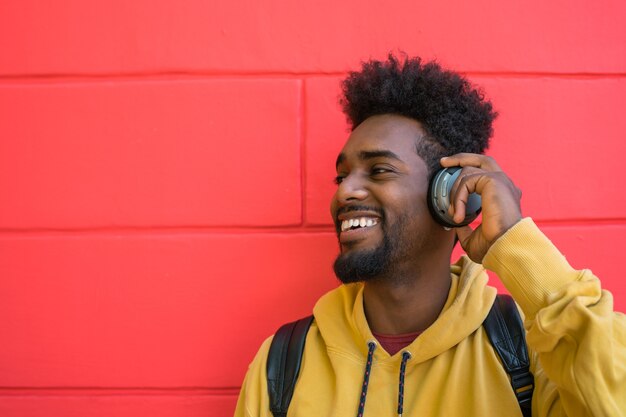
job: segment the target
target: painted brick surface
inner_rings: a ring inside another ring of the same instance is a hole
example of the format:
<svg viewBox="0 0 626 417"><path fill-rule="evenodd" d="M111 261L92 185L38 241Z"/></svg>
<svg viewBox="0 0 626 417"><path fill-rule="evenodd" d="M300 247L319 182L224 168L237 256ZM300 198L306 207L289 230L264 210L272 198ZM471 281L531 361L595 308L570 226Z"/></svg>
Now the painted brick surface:
<svg viewBox="0 0 626 417"><path fill-rule="evenodd" d="M249 2L161 1L156 3L148 0L128 2L121 0L91 3L74 0L65 1L62 5L27 0L18 2L2 2L0 9L0 73L13 75L26 74L107 73L164 71L181 72L195 71L226 72L337 72L351 68L363 58L382 55L395 48L441 60L457 68L474 71L555 72L590 73L625 72L626 62L623 46L626 30L623 20L626 4L618 0L606 0L599 3L561 0L549 2L538 0L521 3L452 0L439 2L405 0L394 3L394 7L375 1L343 1L292 2L272 0L261 3Z"/></svg>
<svg viewBox="0 0 626 417"><path fill-rule="evenodd" d="M476 82L482 84L500 112L500 116L495 125L495 137L490 152L525 193L521 203L525 214L541 220L594 219L623 219L626 214L626 194L618 190L625 179L620 156L626 151L626 144L620 132L626 130L626 118L621 114L626 102L626 78L613 78L597 80L582 79L512 78L487 79L476 77Z"/></svg>
<svg viewBox="0 0 626 417"><path fill-rule="evenodd" d="M300 223L300 139L298 123L300 86L298 81L265 79L249 80L223 80L7 85L0 86L0 102L9 104L0 113L3 139L0 147L0 228L99 228L115 226L140 226L291 225Z"/></svg>
<svg viewBox="0 0 626 417"><path fill-rule="evenodd" d="M309 314L318 297L336 285L330 268L337 250L333 233L315 234L167 236L45 238L3 238L0 242L0 275L13 277L1 282L0 315L13 318L0 328L3 344L0 362L0 387L94 386L105 387L230 387L239 383L260 342L284 322ZM612 262L620 256L619 242L626 233L625 226L543 226L545 231L575 267L592 269L616 296L618 309L626 308L626 288Z"/></svg>
<svg viewBox="0 0 626 417"><path fill-rule="evenodd" d="M491 152L524 190L523 212L533 216L575 267L590 267L614 295L617 310L626 311L626 288L618 272L626 230L626 207L621 185L626 182L620 158L624 154L626 57L624 53L626 2L613 0L599 2L533 1L523 3L449 0L434 2L400 0L391 7L384 2L190 1L36 2L0 2L0 316L0 417L71 416L232 416L241 380L260 343L282 323L307 314L320 294L337 285L330 268L337 248L328 213L335 159L349 132L337 105L338 80L362 60L399 49L465 72L483 87L500 112ZM495 276L490 283L505 291Z"/></svg>
<svg viewBox="0 0 626 417"><path fill-rule="evenodd" d="M332 224L332 219L330 213L330 201L337 187L333 181L336 175L335 165L336 159L350 133L348 124L338 102L341 77L317 77L307 79L305 85L305 112L307 121L305 130L306 170L306 206L305 221L309 224Z"/></svg>
<svg viewBox="0 0 626 417"><path fill-rule="evenodd" d="M612 78L599 80L534 77L475 77L471 80L482 88L500 114L495 124L495 131L488 154L493 155L501 166L524 192L523 203L524 214L539 220L592 219L606 219L625 218L626 193L616 192L621 179L626 178L620 161L626 149L621 132L626 130L626 118L622 117L622 110L626 104L626 78ZM340 77L319 77L306 80L306 148L307 183L306 222L313 224L330 224L329 203L336 187L333 183L335 159L350 133L337 101Z"/></svg>
<svg viewBox="0 0 626 417"><path fill-rule="evenodd" d="M240 385L248 365L261 342L284 322L309 314L317 298L337 283L332 275L331 262L337 251L336 239L331 233L279 234L138 236L9 238L0 239L0 276L12 278L0 280L0 316L12 318L0 327L0 339L4 341L0 358L0 387L232 387Z"/></svg>
<svg viewBox="0 0 626 417"><path fill-rule="evenodd" d="M116 395L107 393L83 394L72 392L65 393L61 391L55 394L48 393L38 395L26 392L20 392L13 395L0 396L0 414L4 417L47 417L52 416L75 417L84 417L89 409L88 415L92 417L127 416L175 417L185 416L194 417L232 417L235 408L237 397L233 394L222 394L204 395L186 391L174 392L170 394L161 395L121 392Z"/></svg>

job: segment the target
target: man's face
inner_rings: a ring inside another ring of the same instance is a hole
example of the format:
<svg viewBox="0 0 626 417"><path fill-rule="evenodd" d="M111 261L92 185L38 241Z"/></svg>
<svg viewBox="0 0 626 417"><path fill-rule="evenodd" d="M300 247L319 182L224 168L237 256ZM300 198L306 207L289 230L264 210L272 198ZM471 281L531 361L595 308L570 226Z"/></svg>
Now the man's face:
<svg viewBox="0 0 626 417"><path fill-rule="evenodd" d="M427 254L429 250L435 247L436 239L428 239L441 228L436 224L429 213L426 201L428 184L428 173L426 163L416 154L416 144L425 134L419 122L402 116L394 115L381 115L368 118L352 132L337 160L337 177L338 187L331 203L331 210L340 243L340 254L334 264L335 273L342 282L365 281L393 274L394 270L401 268Z"/></svg>

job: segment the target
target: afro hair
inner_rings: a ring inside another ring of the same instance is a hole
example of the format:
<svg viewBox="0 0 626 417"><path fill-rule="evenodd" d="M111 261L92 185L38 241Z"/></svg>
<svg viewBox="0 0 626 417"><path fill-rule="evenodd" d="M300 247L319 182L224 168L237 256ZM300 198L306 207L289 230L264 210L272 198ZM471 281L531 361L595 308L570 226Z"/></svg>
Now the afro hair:
<svg viewBox="0 0 626 417"><path fill-rule="evenodd" d="M426 136L417 145L417 153L426 163L432 176L440 167L439 158L461 152L482 153L487 149L492 132L492 123L497 115L489 101L485 99L482 93L460 74L442 68L435 62L424 62L418 57L400 59L390 53L386 61L371 60L363 63L360 71L351 72L342 83L342 95L340 103L353 130L366 119L372 116L384 114L397 114L419 121L426 132Z"/></svg>

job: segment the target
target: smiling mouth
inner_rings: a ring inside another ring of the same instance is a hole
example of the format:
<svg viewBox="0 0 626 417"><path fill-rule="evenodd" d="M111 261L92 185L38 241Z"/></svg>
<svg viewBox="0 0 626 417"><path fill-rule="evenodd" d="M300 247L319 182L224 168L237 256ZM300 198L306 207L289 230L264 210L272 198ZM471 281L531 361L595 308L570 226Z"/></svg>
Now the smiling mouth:
<svg viewBox="0 0 626 417"><path fill-rule="evenodd" d="M350 230L354 230L362 228L366 228L371 227L378 224L378 219L369 217L360 217L362 218L357 218L345 220L341 221L341 232L345 232Z"/></svg>

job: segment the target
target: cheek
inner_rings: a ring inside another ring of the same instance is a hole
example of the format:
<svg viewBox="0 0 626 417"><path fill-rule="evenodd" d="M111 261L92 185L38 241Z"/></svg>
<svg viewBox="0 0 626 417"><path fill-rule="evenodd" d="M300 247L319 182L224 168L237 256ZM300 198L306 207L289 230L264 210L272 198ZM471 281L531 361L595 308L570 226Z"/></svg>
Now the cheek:
<svg viewBox="0 0 626 417"><path fill-rule="evenodd" d="M399 216L403 217L406 223L406 227L411 229L413 233L417 233L422 234L426 231L431 229L437 225L429 210L426 199L427 195L415 194L401 201L398 201L399 207L405 207L399 214Z"/></svg>
<svg viewBox="0 0 626 417"><path fill-rule="evenodd" d="M405 192L404 194L398 194L396 198L392 201L394 206L400 209L403 214L421 215L428 212L427 200L427 196L424 192L424 194L416 192L408 193Z"/></svg>
<svg viewBox="0 0 626 417"><path fill-rule="evenodd" d="M331 199L330 204L330 218L331 222L338 231L339 227L339 223L337 222L335 214L339 207L338 201L336 197L336 192Z"/></svg>
<svg viewBox="0 0 626 417"><path fill-rule="evenodd" d="M336 192L335 192L332 197L330 203L330 214L332 219L334 220L336 209L337 211L337 203Z"/></svg>

